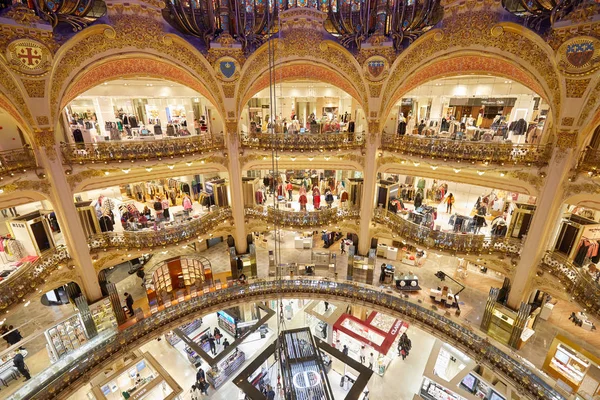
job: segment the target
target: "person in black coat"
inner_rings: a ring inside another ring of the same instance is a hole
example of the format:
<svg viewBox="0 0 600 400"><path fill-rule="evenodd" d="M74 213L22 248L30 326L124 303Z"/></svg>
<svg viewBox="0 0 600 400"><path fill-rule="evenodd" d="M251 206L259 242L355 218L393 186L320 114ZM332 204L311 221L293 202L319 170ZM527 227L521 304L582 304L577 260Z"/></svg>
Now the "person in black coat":
<svg viewBox="0 0 600 400"><path fill-rule="evenodd" d="M31 377L29 371L24 362L24 358L20 351L17 351L13 359L13 362L18 371L25 377L25 381L27 381L32 378Z"/></svg>
<svg viewBox="0 0 600 400"><path fill-rule="evenodd" d="M131 294L127 293L124 293L126 305L129 311L129 315L131 316L135 316L134 315L133 307L134 301L132 297Z"/></svg>
<svg viewBox="0 0 600 400"><path fill-rule="evenodd" d="M199 368L196 375L196 382L199 383L204 380L205 380L205 371L201 368Z"/></svg>

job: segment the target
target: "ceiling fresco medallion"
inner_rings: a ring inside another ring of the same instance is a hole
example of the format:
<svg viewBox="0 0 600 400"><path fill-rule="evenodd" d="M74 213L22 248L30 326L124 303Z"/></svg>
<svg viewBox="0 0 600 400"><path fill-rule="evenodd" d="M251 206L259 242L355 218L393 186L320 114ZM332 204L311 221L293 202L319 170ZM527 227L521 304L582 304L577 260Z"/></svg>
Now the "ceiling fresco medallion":
<svg viewBox="0 0 600 400"><path fill-rule="evenodd" d="M387 60L383 57L379 56L374 56L369 58L365 61L364 68L367 78L372 81L380 81L386 78L388 74L389 64Z"/></svg>
<svg viewBox="0 0 600 400"><path fill-rule="evenodd" d="M240 71L239 63L234 58L230 57L222 57L217 60L214 65L217 75L221 80L226 81L231 81L236 80L239 76L239 69Z"/></svg>
<svg viewBox="0 0 600 400"><path fill-rule="evenodd" d="M51 54L48 48L39 42L29 39L19 39L10 43L7 47L6 56L10 66L19 73L26 75L41 75L46 73L49 69L51 65Z"/></svg>
<svg viewBox="0 0 600 400"><path fill-rule="evenodd" d="M578 75L589 74L597 70L600 66L600 41L592 37L582 36L567 41L561 45L558 51L558 64L562 71L567 74Z"/></svg>

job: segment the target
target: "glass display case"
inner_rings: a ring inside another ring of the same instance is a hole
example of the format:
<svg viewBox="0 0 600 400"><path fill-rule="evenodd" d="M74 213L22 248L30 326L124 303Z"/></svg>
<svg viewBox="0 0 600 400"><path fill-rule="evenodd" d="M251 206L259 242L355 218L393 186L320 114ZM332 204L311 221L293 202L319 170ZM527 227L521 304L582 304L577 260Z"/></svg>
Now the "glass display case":
<svg viewBox="0 0 600 400"><path fill-rule="evenodd" d="M427 378L423 378L423 383L420 392L421 397L426 400L466 400L457 394L433 381Z"/></svg>
<svg viewBox="0 0 600 400"><path fill-rule="evenodd" d="M114 312L109 298L107 298L88 306L90 311L98 333L99 333L107 329L116 329L118 325L115 314Z"/></svg>
<svg viewBox="0 0 600 400"><path fill-rule="evenodd" d="M53 356L53 360L58 360L69 353L81 347L88 340L86 336L84 326L79 313L78 313L58 323L44 332L46 337L49 349Z"/></svg>

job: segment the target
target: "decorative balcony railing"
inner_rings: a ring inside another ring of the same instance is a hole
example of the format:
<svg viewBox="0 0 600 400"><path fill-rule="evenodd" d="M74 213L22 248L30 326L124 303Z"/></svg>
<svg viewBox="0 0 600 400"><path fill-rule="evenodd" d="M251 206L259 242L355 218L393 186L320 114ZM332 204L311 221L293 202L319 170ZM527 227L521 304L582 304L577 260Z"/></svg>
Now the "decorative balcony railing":
<svg viewBox="0 0 600 400"><path fill-rule="evenodd" d="M364 135L361 133L343 133L303 134L274 134L264 133L242 134L242 143L244 147L263 150L296 151L302 152L306 151L347 150L359 148L364 145Z"/></svg>
<svg viewBox="0 0 600 400"><path fill-rule="evenodd" d="M574 265L562 255L553 252L549 252L544 255L540 266L542 270L550 273L558 279L560 286L559 290L567 292L589 312L594 314L600 318L600 283L588 272L579 268Z"/></svg>
<svg viewBox="0 0 600 400"><path fill-rule="evenodd" d="M127 140L110 142L66 144L61 143L63 159L67 164L80 163L103 163L142 160L158 160L177 157L194 156L211 151L224 149L224 136L198 135L169 139L132 141Z"/></svg>
<svg viewBox="0 0 600 400"><path fill-rule="evenodd" d="M433 230L428 227L416 224L396 214L383 209L374 209L373 221L385 225L393 232L402 238L406 239L420 246L446 251L461 253L473 253L496 252L515 255L519 254L521 247L521 242L505 237L487 237L481 234L468 234Z"/></svg>
<svg viewBox="0 0 600 400"><path fill-rule="evenodd" d="M585 172L592 176L600 174L600 150L591 148L590 148L583 151L580 158L578 165L578 170L581 172Z"/></svg>
<svg viewBox="0 0 600 400"><path fill-rule="evenodd" d="M19 149L0 151L0 177L13 176L19 173L27 172L27 170L35 169L37 166L33 151L28 147L24 147Z"/></svg>
<svg viewBox="0 0 600 400"><path fill-rule="evenodd" d="M283 296L291 298L329 298L346 303L368 304L372 307L405 319L468 353L473 358L502 374L526 397L544 400L564 400L564 398L528 367L492 344L469 327L415 302L411 299L367 285L344 281L333 281L316 277L300 279L252 280L247 285L234 285L221 290L214 290L160 311L122 331L98 341L93 348L73 360L68 364L44 376L36 377L17 392L15 398L27 399L31 398L42 399L58 398L71 385L79 379L87 379L113 358L142 344L149 335L156 336L174 328L187 320L201 316L229 306Z"/></svg>
<svg viewBox="0 0 600 400"><path fill-rule="evenodd" d="M58 268L61 264L66 262L70 257L65 246L61 245L44 253L39 259L34 262L24 264L2 281L0 283L0 309L4 309L10 305L19 301L26 295L35 290L38 285L42 284L49 274Z"/></svg>
<svg viewBox="0 0 600 400"><path fill-rule="evenodd" d="M248 217L266 221L269 225L277 223L280 227L289 228L301 229L335 225L344 221L356 220L360 219L360 210L353 208L348 209L334 208L317 211L301 211L297 212L282 210L277 210L271 207L265 207L245 208L245 215Z"/></svg>
<svg viewBox="0 0 600 400"><path fill-rule="evenodd" d="M531 165L543 165L548 163L551 155L551 147L546 145L528 144L511 144L491 142L476 142L457 140L430 138L408 135L383 135L382 140L382 149L412 156L440 160L504 165L508 164Z"/></svg>
<svg viewBox="0 0 600 400"><path fill-rule="evenodd" d="M118 249L135 249L152 248L175 244L188 241L203 235L210 234L220 224L232 216L230 207L225 208L219 208L210 213L198 218L194 218L185 222L162 227L155 230L151 228L135 231L113 232L106 232L91 236L88 241L91 252L103 250Z"/></svg>

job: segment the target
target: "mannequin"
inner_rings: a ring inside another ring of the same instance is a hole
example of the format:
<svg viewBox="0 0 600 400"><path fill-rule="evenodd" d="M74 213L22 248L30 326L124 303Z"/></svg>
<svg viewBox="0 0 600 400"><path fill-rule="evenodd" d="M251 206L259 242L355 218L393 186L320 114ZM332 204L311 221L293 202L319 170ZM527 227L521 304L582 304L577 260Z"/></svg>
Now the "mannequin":
<svg viewBox="0 0 600 400"><path fill-rule="evenodd" d="M321 193L318 187L315 185L313 189L313 205L315 209L316 210L320 209Z"/></svg>
<svg viewBox="0 0 600 400"><path fill-rule="evenodd" d="M411 110L408 115L407 122L407 130L408 134L412 134L413 131L415 126L415 118L413 118L413 115Z"/></svg>

